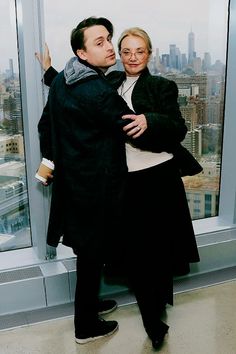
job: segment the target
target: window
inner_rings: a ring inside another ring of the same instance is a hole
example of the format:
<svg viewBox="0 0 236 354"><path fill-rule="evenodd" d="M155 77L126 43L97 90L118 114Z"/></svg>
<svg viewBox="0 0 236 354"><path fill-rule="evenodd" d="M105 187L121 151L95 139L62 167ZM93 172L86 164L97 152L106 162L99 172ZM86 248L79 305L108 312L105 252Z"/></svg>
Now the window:
<svg viewBox="0 0 236 354"><path fill-rule="evenodd" d="M207 183L200 188L196 179L189 179L188 199L194 222L193 222L199 248L201 262L191 270L191 274L202 273L235 265L236 242L235 215L236 166L235 162L235 138L236 126L235 113L236 51L236 0L231 0L228 13L228 2L224 0L201 0L197 2L190 0L149 2L142 12L144 3L140 0L126 2L121 0L113 5L112 9L106 0L95 1L89 0L81 5L75 0L70 0L70 7L59 1L16 0L17 12L15 16L14 0L1 0L0 5L0 26L2 35L0 43L1 52L0 65L0 130L3 116L2 95L3 87L2 82L3 75L11 66L9 59L13 59L13 72L17 74L19 69L22 128L23 132L22 137L23 143L16 140L0 141L0 166L8 148L11 155L19 153L19 143L24 146L24 175L27 180L26 200L23 200L26 211L22 213L16 208L2 224L0 243L8 242L8 234L2 235L3 231L11 224L14 230L25 222L25 216L31 225L32 247L22 249L26 244L14 245L15 250L1 253L0 262L0 270L11 269L35 264L46 263L45 257L53 256L53 252L48 256L45 239L49 205L48 190L40 186L35 180L34 175L41 159L37 133L37 123L44 105L44 96L41 80L43 74L33 53L42 48L45 38L49 46L53 60L53 65L59 70L63 69L65 63L72 54L69 43L70 29L83 18L93 15L109 17L115 26L114 44L123 29L137 23L149 32L156 50L153 55L162 59L165 66L169 66L170 43L181 49L181 53L188 53L188 33L194 32L196 54L198 53L200 44L205 43L207 48L201 51L200 57L205 59L204 65L209 62L209 55L203 56L205 51L211 53L211 64L219 59L226 68L225 96L219 107L218 94L224 91L224 79L221 84L214 78L205 78L210 82L205 87L215 97L207 99L207 103L189 100L191 91L196 97L199 93L199 88L196 82L181 87L179 99L187 121L190 123L188 138L185 142L189 148L197 153L198 140L202 141L202 133L204 132L204 143L200 150L215 152L221 156L218 163L204 155L204 173L207 181L213 180L216 174L218 179L214 189ZM18 204L18 208L22 206L22 190L26 187L19 183L8 184L8 178L5 187L0 190L0 199L9 195L11 199L15 192L20 197L14 199ZM50 260L48 265L60 273L64 282L64 276L61 272L58 261L75 256L70 248L59 245L57 254L56 265ZM209 125L201 129L193 130L194 124L199 116L204 117L207 108ZM181 66L188 60L187 56L177 60L171 64ZM223 121L219 123L224 125L223 130L215 119L222 116L224 110ZM197 59L194 67L197 71L202 67ZM0 211L6 210L6 203L0 202ZM229 35L227 44L227 18L229 14ZM216 54L216 48L221 48L223 55ZM19 49L19 63L17 57L17 38ZM227 63L225 62L226 44L228 48L227 55ZM16 38L15 20L17 16L17 36ZM178 75L167 71L164 75ZM28 246L31 245L30 237L27 237ZM177 48L171 47L171 54ZM210 139L213 144L206 141L206 137ZM12 124L12 129L16 129L17 125ZM188 14L182 10L189 8ZM7 107L14 103L9 101ZM213 39L216 32L217 40ZM11 12L9 5L13 5ZM14 182L20 182L17 178Z"/></svg>
<svg viewBox="0 0 236 354"><path fill-rule="evenodd" d="M139 7L137 1L127 1L121 0L116 6L111 8L105 0L97 2L90 0L79 7L77 0L71 0L69 9L63 2L59 4L56 0L44 1L45 30L46 40L49 46L54 66L59 70L63 69L66 62L73 55L70 45L70 31L84 18L96 14L96 16L105 16L111 20L115 28L115 34L113 41L115 47L120 33L126 28L133 26L139 26L145 29L150 35L153 46L153 55L148 67L153 75L161 75L175 81L179 89L179 102L181 111L188 127L188 132L183 144L199 161L203 167L203 172L196 176L183 178L191 213L193 220L219 216L219 203L222 151L224 115L226 55L228 13L228 0L201 0L197 2L193 0L183 0L176 2L170 0L150 1L143 11L139 10L144 6L141 2ZM202 196L200 209L196 213L192 207L199 192ZM211 205L205 206L205 196L211 194ZM123 69L117 54L118 59L115 69ZM58 21L62 12L63 20ZM80 11L78 17L78 6ZM122 10L122 21L120 15Z"/></svg>
<svg viewBox="0 0 236 354"><path fill-rule="evenodd" d="M24 134L22 114L21 91L19 76L18 54L17 42L15 5L13 1L6 0L2 0L0 4L0 25L1 31L0 46L1 50L0 65L0 251L22 248L31 246L31 236L29 212L28 191L27 185L24 142Z"/></svg>

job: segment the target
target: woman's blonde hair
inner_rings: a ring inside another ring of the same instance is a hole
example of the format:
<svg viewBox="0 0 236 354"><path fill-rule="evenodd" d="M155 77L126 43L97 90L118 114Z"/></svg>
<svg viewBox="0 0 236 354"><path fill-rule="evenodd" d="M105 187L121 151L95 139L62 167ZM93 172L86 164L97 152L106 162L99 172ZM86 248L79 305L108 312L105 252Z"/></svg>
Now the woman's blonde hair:
<svg viewBox="0 0 236 354"><path fill-rule="evenodd" d="M133 27L123 31L118 40L118 47L119 53L121 50L121 46L123 39L129 36L136 36L142 38L145 42L149 55L152 53L152 44L149 36L146 31L145 31L141 28L137 27Z"/></svg>

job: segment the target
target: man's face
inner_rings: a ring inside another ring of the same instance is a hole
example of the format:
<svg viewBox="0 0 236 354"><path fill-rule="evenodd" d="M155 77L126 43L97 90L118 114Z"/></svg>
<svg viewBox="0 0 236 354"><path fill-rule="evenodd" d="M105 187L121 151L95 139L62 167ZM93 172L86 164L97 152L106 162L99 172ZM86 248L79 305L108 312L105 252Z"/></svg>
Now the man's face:
<svg viewBox="0 0 236 354"><path fill-rule="evenodd" d="M85 50L81 49L77 50L77 54L81 59L86 61L90 64L94 66L99 68L104 71L116 63L116 59L114 50L113 45L111 41L111 36L105 27L101 25L95 25L88 28L84 31L84 38Z"/></svg>

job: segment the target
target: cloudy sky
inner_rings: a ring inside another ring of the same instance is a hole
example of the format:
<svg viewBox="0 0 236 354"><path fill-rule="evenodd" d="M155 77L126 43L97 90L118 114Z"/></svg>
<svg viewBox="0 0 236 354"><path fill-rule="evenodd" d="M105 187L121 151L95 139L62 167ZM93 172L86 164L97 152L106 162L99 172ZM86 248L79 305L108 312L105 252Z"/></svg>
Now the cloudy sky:
<svg viewBox="0 0 236 354"><path fill-rule="evenodd" d="M225 43L227 27L228 7L228 0L180 0L176 1L170 0L119 0L112 2L109 0L87 0L83 1L73 0L66 0L69 6L65 6L65 1L49 0L45 0L45 6L46 40L50 48L54 64L59 68L63 68L65 62L72 54L69 43L70 31L74 27L83 19L92 15L99 16L103 16L109 18L114 25L115 29L115 33L113 43L116 44L120 33L126 28L134 26L138 26L144 28L149 34L153 44L153 48L159 48L160 54L169 52L169 44L176 44L182 53L187 53L187 36L191 29L195 34L195 49L198 55L202 57L205 52L210 52L213 60L219 59L225 62L225 53L226 47Z"/></svg>
<svg viewBox="0 0 236 354"><path fill-rule="evenodd" d="M112 2L109 0L87 0L83 1L75 0L60 1L56 0L44 0L45 39L49 46L54 66L59 70L63 68L65 63L72 55L69 42L71 29L75 27L80 21L86 17L93 16L103 16L109 18L114 25L115 29L115 33L113 43L116 44L120 33L126 28L136 26L144 28L149 34L153 44L153 48L159 48L161 54L169 52L169 44L175 44L180 49L181 53L187 53L187 36L191 29L195 34L195 48L197 55L203 57L204 52L210 52L212 57L213 63L217 58L225 63L228 8L228 0L180 0L176 1L170 0L119 0ZM0 71L8 62L8 58L16 56L16 46L14 26L9 22L9 0L0 0L0 50L1 54L0 59Z"/></svg>

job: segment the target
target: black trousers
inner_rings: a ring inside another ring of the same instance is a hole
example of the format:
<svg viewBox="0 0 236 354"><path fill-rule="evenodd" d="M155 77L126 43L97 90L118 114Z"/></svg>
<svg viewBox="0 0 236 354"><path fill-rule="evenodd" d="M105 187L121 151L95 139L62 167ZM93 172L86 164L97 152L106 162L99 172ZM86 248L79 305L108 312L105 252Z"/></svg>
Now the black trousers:
<svg viewBox="0 0 236 354"><path fill-rule="evenodd" d="M88 215L83 222L85 233L84 231L86 241L78 243L74 248L74 252L77 256L77 277L74 306L75 310L74 315L75 334L81 333L81 331L90 333L92 325L96 323L98 316L98 307L100 286L102 274L104 268L104 264L109 261L113 262L117 257L117 247L121 215L123 211L124 193L125 180L126 174L123 179L113 180L107 183L106 189L101 197L100 204L100 208L88 210ZM78 223L78 232L81 232L80 223ZM78 208L74 207L75 213L77 213ZM76 220L76 214L73 219ZM86 231L86 224L87 226L87 234Z"/></svg>
<svg viewBox="0 0 236 354"><path fill-rule="evenodd" d="M77 255L77 278L75 295L74 306L74 318L75 336L79 334L87 333L95 323L98 317L98 306L101 277L104 262L99 252L94 251L96 250L88 249L81 249L80 251L74 250Z"/></svg>
<svg viewBox="0 0 236 354"><path fill-rule="evenodd" d="M143 170L128 173L128 185L126 195L126 208L127 222L129 226L123 243L126 247L126 252L127 272L130 284L135 294L142 317L143 323L148 333L152 332L158 325L164 306L168 303L173 305L173 276L175 267L188 270L190 255L195 246L195 242L192 225L182 180L174 162L170 160L159 165ZM178 239L177 235L184 235ZM190 250L188 246L189 242L191 245Z"/></svg>

